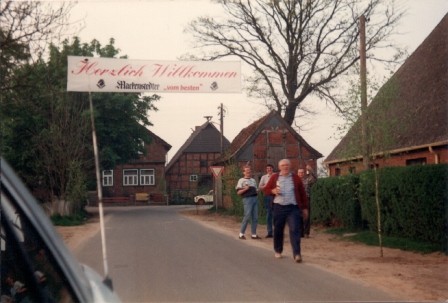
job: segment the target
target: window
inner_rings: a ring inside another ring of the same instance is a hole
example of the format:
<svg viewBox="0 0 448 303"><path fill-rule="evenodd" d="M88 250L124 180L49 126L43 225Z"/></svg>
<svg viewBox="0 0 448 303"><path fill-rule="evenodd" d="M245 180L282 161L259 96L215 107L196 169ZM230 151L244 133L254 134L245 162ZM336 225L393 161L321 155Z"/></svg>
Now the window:
<svg viewBox="0 0 448 303"><path fill-rule="evenodd" d="M155 183L155 170L153 169L140 169L140 185L154 185Z"/></svg>
<svg viewBox="0 0 448 303"><path fill-rule="evenodd" d="M370 164L369 168L373 170L374 169L376 168L377 170L379 168L379 164L377 163L373 163L375 164Z"/></svg>
<svg viewBox="0 0 448 303"><path fill-rule="evenodd" d="M339 168L335 168L335 176L340 176L341 174L341 169Z"/></svg>
<svg viewBox="0 0 448 303"><path fill-rule="evenodd" d="M206 160L200 160L200 167L208 167L208 161Z"/></svg>
<svg viewBox="0 0 448 303"><path fill-rule="evenodd" d="M113 186L113 170L103 170L102 175L102 185L106 187L109 186Z"/></svg>
<svg viewBox="0 0 448 303"><path fill-rule="evenodd" d="M136 186L155 185L155 169L124 169L123 172L123 186Z"/></svg>
<svg viewBox="0 0 448 303"><path fill-rule="evenodd" d="M197 182L198 178L198 176L196 175L190 175L190 182Z"/></svg>
<svg viewBox="0 0 448 303"><path fill-rule="evenodd" d="M126 186L134 186L138 185L138 170L136 169L127 169L123 170L123 185Z"/></svg>
<svg viewBox="0 0 448 303"><path fill-rule="evenodd" d="M421 158L407 159L406 162L406 166L415 165L425 165L426 163L426 158L424 157L425 158Z"/></svg>
<svg viewBox="0 0 448 303"><path fill-rule="evenodd" d="M356 167L350 167L349 170L350 175L351 174L355 174L356 172Z"/></svg>

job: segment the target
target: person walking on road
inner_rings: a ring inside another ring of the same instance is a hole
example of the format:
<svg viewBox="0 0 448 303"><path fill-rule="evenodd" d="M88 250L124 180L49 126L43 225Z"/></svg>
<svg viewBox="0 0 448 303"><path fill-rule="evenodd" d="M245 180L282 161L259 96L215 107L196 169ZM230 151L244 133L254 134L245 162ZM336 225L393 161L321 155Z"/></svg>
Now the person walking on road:
<svg viewBox="0 0 448 303"><path fill-rule="evenodd" d="M272 206L274 195L270 194L269 195L265 194L264 195L264 206L266 210L266 217L267 233L266 238L272 238L273 236L273 219L272 210L273 204ZM269 164L266 167L266 174L262 176L260 180L259 187L260 191L263 191L269 179L273 173L274 169L273 165Z"/></svg>
<svg viewBox="0 0 448 303"><path fill-rule="evenodd" d="M279 161L279 173L274 173L270 178L264 189L264 194L272 194L275 196L273 202L274 236L274 250L276 258L282 258L284 235L284 230L286 223L288 224L290 241L292 249L294 261L298 263L302 262L301 249L301 238L302 220L308 218L308 202L303 184L299 176L290 171L291 164L289 159L283 159Z"/></svg>
<svg viewBox="0 0 448 303"><path fill-rule="evenodd" d="M252 174L251 169L248 165L243 168L243 176L245 177L239 179L236 186L237 194L243 197L244 214L239 235L239 239L245 240L245 230L250 219L251 221L251 239L260 239L256 232L257 228L258 220L258 193L256 181L252 178Z"/></svg>

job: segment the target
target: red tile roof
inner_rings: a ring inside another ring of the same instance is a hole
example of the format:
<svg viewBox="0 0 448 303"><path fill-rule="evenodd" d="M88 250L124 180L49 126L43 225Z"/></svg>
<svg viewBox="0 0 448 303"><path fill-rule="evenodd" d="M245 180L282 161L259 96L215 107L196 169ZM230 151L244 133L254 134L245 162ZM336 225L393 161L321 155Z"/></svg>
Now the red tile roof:
<svg viewBox="0 0 448 303"><path fill-rule="evenodd" d="M313 148L288 124L286 122L274 109L267 114L240 131L240 132L234 139L231 144L229 148L225 151L223 156L216 160L216 163L223 163L237 156L239 152L245 148L249 144L253 141L264 128L267 123L272 119L278 119L294 136L298 141L310 151L310 153L314 155L316 159L323 157L318 151Z"/></svg>

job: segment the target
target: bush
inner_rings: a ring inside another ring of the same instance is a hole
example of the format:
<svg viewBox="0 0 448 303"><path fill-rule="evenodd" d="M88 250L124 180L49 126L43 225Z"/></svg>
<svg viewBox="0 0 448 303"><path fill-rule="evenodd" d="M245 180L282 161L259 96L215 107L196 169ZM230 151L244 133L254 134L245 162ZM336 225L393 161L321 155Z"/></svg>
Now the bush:
<svg viewBox="0 0 448 303"><path fill-rule="evenodd" d="M397 236L433 243L441 243L446 242L447 206L447 165L429 165L427 166L420 166L385 168L378 171L380 204L383 231L384 235ZM361 184L359 193L362 204L362 218L369 223L369 229L376 231L377 227L374 185L374 172L370 171L361 174Z"/></svg>
<svg viewBox="0 0 448 303"><path fill-rule="evenodd" d="M87 186L86 179L79 161L71 161L69 169L69 176L67 184L67 201L70 201L71 209L69 214L74 215L82 214L84 208L87 204L88 195L87 194Z"/></svg>
<svg viewBox="0 0 448 303"><path fill-rule="evenodd" d="M448 201L448 165L426 165L424 166L396 167L385 168L374 171L367 171L357 175L319 179L312 189L312 209L311 214L313 222L329 225L340 225L350 229L365 228L377 232L377 212L375 190L375 172L378 178L382 231L384 235L400 237L439 245L441 250L447 251Z"/></svg>
<svg viewBox="0 0 448 303"><path fill-rule="evenodd" d="M242 199L236 192L235 185L236 187L237 182L241 176L241 170L236 163L226 166L226 172L223 178L223 190L224 194L230 198L232 202L232 206L229 210L229 212L236 216L243 216L244 210L243 206Z"/></svg>
<svg viewBox="0 0 448 303"><path fill-rule="evenodd" d="M317 183L311 188L311 218L313 222L320 223L329 226L344 226L348 228L356 229L361 227L360 205L356 194L359 181L357 175L350 175L342 177L332 177L323 179L319 179Z"/></svg>
<svg viewBox="0 0 448 303"><path fill-rule="evenodd" d="M86 223L87 218L86 214L82 213L81 213L71 216L67 216L55 215L51 216L51 220L55 226L73 226L82 225Z"/></svg>

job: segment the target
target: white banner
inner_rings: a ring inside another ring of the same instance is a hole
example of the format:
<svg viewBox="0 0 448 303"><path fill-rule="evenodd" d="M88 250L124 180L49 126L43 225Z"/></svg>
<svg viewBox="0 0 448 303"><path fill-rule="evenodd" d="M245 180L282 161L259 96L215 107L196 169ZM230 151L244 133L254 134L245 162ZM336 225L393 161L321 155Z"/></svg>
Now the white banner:
<svg viewBox="0 0 448 303"><path fill-rule="evenodd" d="M136 92L171 93L241 93L241 66L239 61L226 62L218 61L154 61L88 57L68 56L67 83L67 91L92 92Z"/></svg>

